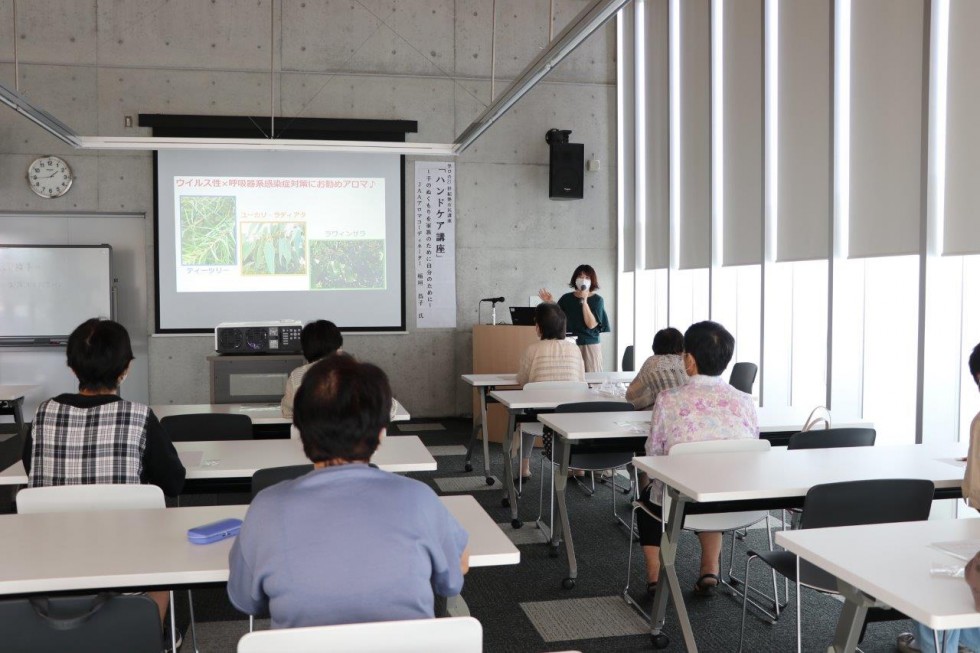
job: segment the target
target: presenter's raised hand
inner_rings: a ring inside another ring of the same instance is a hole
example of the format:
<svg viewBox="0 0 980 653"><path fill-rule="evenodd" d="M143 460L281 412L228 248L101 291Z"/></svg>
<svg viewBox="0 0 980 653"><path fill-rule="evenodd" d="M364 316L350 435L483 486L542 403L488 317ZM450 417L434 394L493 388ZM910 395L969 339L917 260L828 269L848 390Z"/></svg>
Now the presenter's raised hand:
<svg viewBox="0 0 980 653"><path fill-rule="evenodd" d="M542 288L538 290L538 295L541 300L545 302L553 302L553 296L546 288Z"/></svg>

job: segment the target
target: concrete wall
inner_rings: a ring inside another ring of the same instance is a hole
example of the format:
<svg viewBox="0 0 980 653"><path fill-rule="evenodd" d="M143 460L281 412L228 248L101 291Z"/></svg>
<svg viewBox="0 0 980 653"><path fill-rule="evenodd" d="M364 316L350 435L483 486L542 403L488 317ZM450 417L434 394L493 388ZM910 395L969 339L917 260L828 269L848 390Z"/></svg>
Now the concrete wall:
<svg viewBox="0 0 980 653"><path fill-rule="evenodd" d="M448 143L490 102L491 0L278 0L169 0L35 0L17 3L17 26L13 25L13 1L0 0L0 80L13 87L14 39L18 50L20 91L83 135L136 135L141 129L124 127L124 117L145 113L268 115L270 111L270 53L274 53L276 115L418 120L419 132L411 140ZM469 414L469 391L457 379L471 368L471 326L476 322L478 298L499 294L520 305L542 285L559 292L576 264L587 261L598 269L610 316L615 310L615 31L612 23L591 38L458 160L457 292L459 326L454 330L416 330L409 310L409 335L347 337L347 349L379 364L391 375L396 396L417 416ZM0 211L133 211L147 213L147 260L152 264L153 184L151 154L74 152L6 108L0 112ZM150 400L154 403L206 402L209 396L205 356L213 351L213 339L202 336L150 338ZM496 92L540 51L548 39L549 0L497 0ZM585 200L555 203L547 198L548 152L543 135L551 127L573 130L572 140L586 144L586 156L600 159L601 171L586 173ZM39 154L63 155L77 173L73 188L62 198L44 201L31 193L23 178L28 163ZM584 0L557 0L555 34L588 3ZM604 342L607 369L615 367L611 334ZM414 165L408 158L406 185L412 188ZM414 246L411 230L405 244L410 254ZM147 307L148 323L154 324L153 305ZM152 297L153 270L147 272Z"/></svg>

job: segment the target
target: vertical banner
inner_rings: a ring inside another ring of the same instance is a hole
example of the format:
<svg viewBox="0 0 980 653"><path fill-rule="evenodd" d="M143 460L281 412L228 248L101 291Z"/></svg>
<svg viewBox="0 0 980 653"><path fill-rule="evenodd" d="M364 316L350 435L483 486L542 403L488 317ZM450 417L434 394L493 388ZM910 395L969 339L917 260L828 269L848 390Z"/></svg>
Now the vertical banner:
<svg viewBox="0 0 980 653"><path fill-rule="evenodd" d="M456 328L455 243L455 164L450 162L420 162L415 163L416 294L414 302L418 328Z"/></svg>

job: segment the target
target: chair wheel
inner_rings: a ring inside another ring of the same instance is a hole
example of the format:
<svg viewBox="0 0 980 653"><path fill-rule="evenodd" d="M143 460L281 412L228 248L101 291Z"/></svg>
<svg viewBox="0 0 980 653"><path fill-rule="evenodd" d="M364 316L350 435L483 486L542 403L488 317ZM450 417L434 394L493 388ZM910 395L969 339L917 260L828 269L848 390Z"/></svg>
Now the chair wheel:
<svg viewBox="0 0 980 653"><path fill-rule="evenodd" d="M472 464L467 462L464 467L465 472L472 472L473 468Z"/></svg>
<svg viewBox="0 0 980 653"><path fill-rule="evenodd" d="M492 486L495 482L495 479L491 477L486 477L486 483L488 486Z"/></svg>
<svg viewBox="0 0 980 653"><path fill-rule="evenodd" d="M515 518L511 522L512 527L515 529L519 529L523 526L523 522L519 519Z"/></svg>
<svg viewBox="0 0 980 653"><path fill-rule="evenodd" d="M510 502L508 497L505 497L501 499L501 503L502 507L506 507L504 508L510 507Z"/></svg>
<svg viewBox="0 0 980 653"><path fill-rule="evenodd" d="M573 589L576 584L576 579L568 577L562 581L562 585L564 589Z"/></svg>
<svg viewBox="0 0 980 653"><path fill-rule="evenodd" d="M552 558L558 558L560 552L559 547L558 545L554 545L550 547L549 553L549 557Z"/></svg>
<svg viewBox="0 0 980 653"><path fill-rule="evenodd" d="M651 635L651 640L652 644L655 649L663 649L669 646L670 641L669 637L662 633L658 634Z"/></svg>

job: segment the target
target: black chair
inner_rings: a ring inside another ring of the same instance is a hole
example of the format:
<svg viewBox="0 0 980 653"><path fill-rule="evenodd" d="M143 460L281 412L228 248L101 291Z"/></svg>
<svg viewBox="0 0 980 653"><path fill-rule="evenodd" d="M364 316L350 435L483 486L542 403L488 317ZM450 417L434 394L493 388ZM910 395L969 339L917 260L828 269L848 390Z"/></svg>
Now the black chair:
<svg viewBox="0 0 980 653"><path fill-rule="evenodd" d="M634 345L628 345L624 352L621 366L623 371L635 371L635 350Z"/></svg>
<svg viewBox="0 0 980 653"><path fill-rule="evenodd" d="M806 493L801 524L802 529L928 520L934 493L934 486L931 481L916 479L877 479L872 480L831 483L814 486ZM783 550L757 552L749 551L745 572L746 596L748 592L750 564L755 559L761 560L788 579L796 583L796 597L797 619L800 619L800 588L806 586L826 594L836 594L838 590L836 577L804 560L799 561L799 578L797 574L797 555ZM739 646L741 651L748 602L743 601ZM798 639L798 651L801 643Z"/></svg>
<svg viewBox="0 0 980 653"><path fill-rule="evenodd" d="M625 468L644 446L644 438L624 437L595 440L585 440L573 444L570 451L569 469L592 472ZM561 404L555 408L554 413L586 413L631 411L634 407L628 402L606 401ZM543 466L545 457L551 463L552 473L556 464L553 458L553 442L554 434L546 428L542 464L542 482L539 494L539 521L543 515ZM617 487L614 476L611 489L613 513L623 525L630 526L616 513L615 500L615 491ZM554 491L554 483L550 483L552 495L551 499L553 515ZM632 480L629 488L621 488L625 495L629 493L633 486ZM594 493L594 484L591 493Z"/></svg>
<svg viewBox="0 0 980 653"><path fill-rule="evenodd" d="M874 446L877 432L872 428L830 428L832 429L804 431L791 436L787 446L787 450L804 449Z"/></svg>
<svg viewBox="0 0 980 653"><path fill-rule="evenodd" d="M757 375L758 369L757 365L753 363L743 362L738 362L733 365L730 376L729 383L737 389L748 394L752 394L752 389Z"/></svg>
<svg viewBox="0 0 980 653"><path fill-rule="evenodd" d="M103 653L107 651L126 651L130 653L160 653L163 642L158 605L145 595L119 595L103 593L94 595L7 599L0 601L0 630L3 634L1 649L7 653Z"/></svg>
<svg viewBox="0 0 980 653"><path fill-rule="evenodd" d="M181 441L213 441L246 440L253 439L252 423L250 417L246 415L215 413L198 413L167 416L161 419L161 424L174 442Z"/></svg>
<svg viewBox="0 0 980 653"><path fill-rule="evenodd" d="M251 495L253 499L262 490L278 483L300 477L313 470L313 463L309 464L304 464L261 469L254 471L251 482Z"/></svg>

